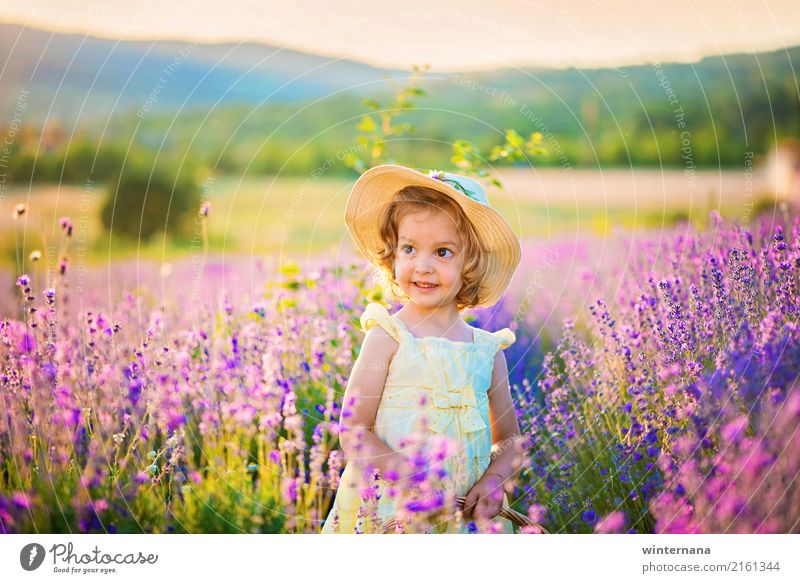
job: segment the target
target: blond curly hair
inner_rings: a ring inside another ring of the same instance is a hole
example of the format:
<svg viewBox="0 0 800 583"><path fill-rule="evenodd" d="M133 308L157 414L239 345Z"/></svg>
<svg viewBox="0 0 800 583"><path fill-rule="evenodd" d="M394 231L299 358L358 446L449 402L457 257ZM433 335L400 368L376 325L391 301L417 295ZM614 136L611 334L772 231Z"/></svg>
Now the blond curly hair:
<svg viewBox="0 0 800 583"><path fill-rule="evenodd" d="M480 286L485 277L488 266L487 252L482 245L472 224L467 218L459 204L450 197L430 188L417 186L408 186L398 191L382 213L380 232L383 248L376 251L373 262L378 268L377 280L392 301L404 303L411 300L402 290L395 278L394 271L398 241L398 226L401 219L407 215L422 211L445 212L455 221L457 229L462 236L464 260L461 273L462 286L455 299L459 311L475 307L481 303Z"/></svg>

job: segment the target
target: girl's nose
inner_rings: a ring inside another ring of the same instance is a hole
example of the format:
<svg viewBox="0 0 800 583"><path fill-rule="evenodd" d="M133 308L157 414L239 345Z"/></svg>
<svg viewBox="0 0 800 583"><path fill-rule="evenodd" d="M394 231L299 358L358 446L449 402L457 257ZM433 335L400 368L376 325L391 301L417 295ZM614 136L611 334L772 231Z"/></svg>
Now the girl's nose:
<svg viewBox="0 0 800 583"><path fill-rule="evenodd" d="M429 263L428 263L424 261L421 261L416 264L415 271L420 274L429 273L432 271L432 268Z"/></svg>

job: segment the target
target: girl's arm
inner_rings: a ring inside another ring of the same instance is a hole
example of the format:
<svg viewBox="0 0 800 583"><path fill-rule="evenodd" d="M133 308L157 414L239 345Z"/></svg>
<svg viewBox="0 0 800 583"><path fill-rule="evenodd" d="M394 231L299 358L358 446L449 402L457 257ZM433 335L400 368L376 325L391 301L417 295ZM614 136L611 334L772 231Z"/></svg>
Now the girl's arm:
<svg viewBox="0 0 800 583"><path fill-rule="evenodd" d="M491 386L488 392L490 419L493 446L492 459L481 478L473 485L465 500L464 513L468 519L484 516L491 519L500 512L502 505L502 492L522 466L521 435L510 392L507 366L503 352L499 350L495 357L492 376Z"/></svg>
<svg viewBox="0 0 800 583"><path fill-rule="evenodd" d="M397 471L404 466L405 457L390 447L374 433L373 429L377 411L381 398L390 363L399 345L381 326L373 326L366 334L360 353L354 364L343 399L343 409L339 424L339 440L346 458L353 461L362 476L369 465L379 470L382 478L392 484L396 481L391 470Z"/></svg>
<svg viewBox="0 0 800 583"><path fill-rule="evenodd" d="M493 473L500 476L504 484L514 477L521 467L521 439L520 430L513 403L509 386L507 365L503 351L499 349L495 357L492 376L491 386L488 392L490 420L493 447L492 460L483 475Z"/></svg>

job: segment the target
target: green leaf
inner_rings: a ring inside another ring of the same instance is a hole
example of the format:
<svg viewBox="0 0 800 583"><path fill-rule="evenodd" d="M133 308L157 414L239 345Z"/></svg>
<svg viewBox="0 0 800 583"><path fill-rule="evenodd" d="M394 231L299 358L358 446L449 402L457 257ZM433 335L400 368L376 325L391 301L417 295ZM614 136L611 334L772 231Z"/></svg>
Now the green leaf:
<svg viewBox="0 0 800 583"><path fill-rule="evenodd" d="M398 135L404 133L409 133L414 130L414 126L409 122L405 122L396 126L395 127L395 134Z"/></svg>
<svg viewBox="0 0 800 583"><path fill-rule="evenodd" d="M371 133L375 131L376 125L372 117L368 115L363 116L361 121L358 125L356 129L361 132L367 133Z"/></svg>
<svg viewBox="0 0 800 583"><path fill-rule="evenodd" d="M523 139L516 131L512 129L508 129L506 132L506 140L507 144L511 146L511 148L520 148L524 143Z"/></svg>

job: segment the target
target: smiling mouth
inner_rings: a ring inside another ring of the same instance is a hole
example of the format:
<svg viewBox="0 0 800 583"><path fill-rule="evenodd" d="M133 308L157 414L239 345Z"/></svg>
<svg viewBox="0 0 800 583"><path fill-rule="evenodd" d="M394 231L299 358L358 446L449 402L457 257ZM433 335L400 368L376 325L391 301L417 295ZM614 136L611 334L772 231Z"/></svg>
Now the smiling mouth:
<svg viewBox="0 0 800 583"><path fill-rule="evenodd" d="M439 286L437 285L439 284L421 284L418 282L414 282L415 286L421 289L432 289Z"/></svg>

